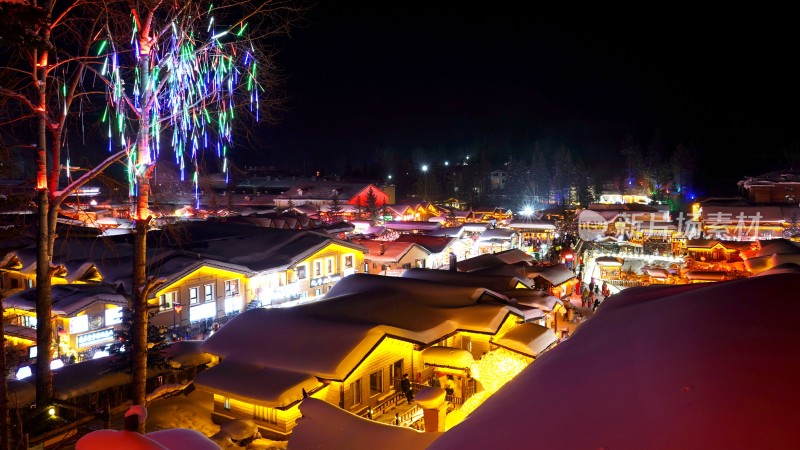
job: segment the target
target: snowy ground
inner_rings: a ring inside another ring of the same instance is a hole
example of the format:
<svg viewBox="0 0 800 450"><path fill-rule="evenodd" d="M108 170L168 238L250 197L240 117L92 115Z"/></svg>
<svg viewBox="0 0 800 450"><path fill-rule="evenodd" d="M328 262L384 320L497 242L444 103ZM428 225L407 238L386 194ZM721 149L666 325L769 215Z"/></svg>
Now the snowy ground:
<svg viewBox="0 0 800 450"><path fill-rule="evenodd" d="M147 432L176 428L188 428L196 430L209 437L213 436L220 431L220 426L214 423L210 417L213 410L213 396L208 393L195 391L187 396L179 395L169 398L156 400L148 406ZM287 445L287 441L274 441L266 439L257 439L245 448L252 450L285 450ZM217 442L222 448L229 449L243 448L230 442Z"/></svg>

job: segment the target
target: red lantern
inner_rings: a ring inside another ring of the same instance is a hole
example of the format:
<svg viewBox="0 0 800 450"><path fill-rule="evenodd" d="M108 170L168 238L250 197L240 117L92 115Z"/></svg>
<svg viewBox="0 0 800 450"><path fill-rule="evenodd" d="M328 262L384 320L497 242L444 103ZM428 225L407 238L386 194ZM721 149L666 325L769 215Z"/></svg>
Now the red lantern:
<svg viewBox="0 0 800 450"><path fill-rule="evenodd" d="M175 308L176 313L180 314L180 313L182 309L182 305L179 303L177 304L176 304L174 308Z"/></svg>

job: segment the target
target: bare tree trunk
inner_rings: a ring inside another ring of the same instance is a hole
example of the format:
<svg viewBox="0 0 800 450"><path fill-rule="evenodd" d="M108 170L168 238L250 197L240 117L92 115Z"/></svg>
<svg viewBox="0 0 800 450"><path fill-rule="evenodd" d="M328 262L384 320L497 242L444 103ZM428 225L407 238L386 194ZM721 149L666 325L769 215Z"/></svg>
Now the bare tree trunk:
<svg viewBox="0 0 800 450"><path fill-rule="evenodd" d="M51 301L51 277L50 264L48 256L49 238L46 225L38 227L37 234L36 305L37 327L36 401L37 408L47 407L52 397L52 379L50 365L52 358L52 339L53 333L51 317L52 306ZM48 194L46 190L38 190L37 195L39 222L43 225L47 223L48 204Z"/></svg>
<svg viewBox="0 0 800 450"><path fill-rule="evenodd" d="M0 450L9 450L9 423L9 402L7 382L7 366L5 349L5 345L0 345L0 375L3 375L0 379ZM4 330L3 321L0 320L0 336L4 336ZM0 302L0 318L2 318L3 308Z"/></svg>
<svg viewBox="0 0 800 450"><path fill-rule="evenodd" d="M52 358L52 331L51 312L52 308L51 291L50 249L48 231L49 194L47 183L47 158L46 154L47 142L46 90L47 62L48 55L45 50L38 59L39 70L35 71L39 86L38 101L39 108L38 131L38 144L36 160L37 166L37 211L38 217L37 240L36 297L37 332L36 398L36 404L38 408L47 407L52 397L52 379L50 365ZM49 39L49 33L45 33L45 37Z"/></svg>
<svg viewBox="0 0 800 450"><path fill-rule="evenodd" d="M132 400L134 405L146 406L147 357L148 349L147 333L149 317L148 313L147 300L149 296L150 284L147 279L146 267L147 231L151 218L149 208L149 180L154 166L149 166L141 175L137 176L138 192L137 198L133 258L132 300L133 324L132 336L133 340L132 383ZM140 423L139 432L144 433L144 423Z"/></svg>
<svg viewBox="0 0 800 450"><path fill-rule="evenodd" d="M134 405L145 405L146 393L147 347L147 324L148 320L147 307L147 295L145 291L146 279L146 233L149 220L137 220L135 226L133 257L133 290L132 295L133 329L131 333L133 341L132 348L133 355L132 370L132 400Z"/></svg>

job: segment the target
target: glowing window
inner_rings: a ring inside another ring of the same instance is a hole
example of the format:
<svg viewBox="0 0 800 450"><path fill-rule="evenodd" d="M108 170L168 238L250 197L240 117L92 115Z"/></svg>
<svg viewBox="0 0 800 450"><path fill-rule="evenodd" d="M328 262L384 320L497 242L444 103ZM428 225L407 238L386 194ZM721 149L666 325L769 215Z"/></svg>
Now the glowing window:
<svg viewBox="0 0 800 450"><path fill-rule="evenodd" d="M382 370L379 370L370 374L370 396L374 396L379 394L383 392L383 376Z"/></svg>
<svg viewBox="0 0 800 450"><path fill-rule="evenodd" d="M352 382L350 388L353 395L353 406L360 404L362 401L362 385L361 378Z"/></svg>

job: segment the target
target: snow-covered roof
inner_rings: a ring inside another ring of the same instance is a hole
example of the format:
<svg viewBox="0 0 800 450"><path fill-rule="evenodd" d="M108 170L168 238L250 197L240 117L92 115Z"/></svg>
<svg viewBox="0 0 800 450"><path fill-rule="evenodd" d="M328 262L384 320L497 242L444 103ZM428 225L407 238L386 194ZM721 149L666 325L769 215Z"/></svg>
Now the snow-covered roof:
<svg viewBox="0 0 800 450"><path fill-rule="evenodd" d="M286 407L303 398L302 391L310 392L323 384L316 377L303 373L260 366L241 361L223 360L220 364L199 373L194 380L195 385L200 389L207 388L218 394L228 397L234 397L253 404L271 407Z"/></svg>
<svg viewBox="0 0 800 450"><path fill-rule="evenodd" d="M558 338L552 329L533 323L522 323L510 329L502 335L492 340L492 342L500 346L527 356L536 358L557 342Z"/></svg>
<svg viewBox="0 0 800 450"><path fill-rule="evenodd" d="M500 240L512 240L516 235L516 231L508 229L497 228L493 229L487 230L481 233L478 239L479 242L483 241Z"/></svg>
<svg viewBox="0 0 800 450"><path fill-rule="evenodd" d="M314 181L297 182L291 186L279 196L275 198L296 200L303 199L323 199L331 202L336 196L342 204L346 204L348 200L354 197L364 190L371 187L376 194L384 192L372 184L360 182L322 181L312 180Z"/></svg>
<svg viewBox="0 0 800 450"><path fill-rule="evenodd" d="M648 275L655 278L668 278L670 274L668 270L661 268L648 268L646 269L647 275Z"/></svg>
<svg viewBox="0 0 800 450"><path fill-rule="evenodd" d="M73 364L66 365L59 369L53 371L53 385L54 397L60 400L67 400L85 394L100 391L112 387L130 383L130 374L122 372L108 372L110 360L114 355ZM148 376L153 376L158 373L153 369L148 368Z"/></svg>
<svg viewBox="0 0 800 450"><path fill-rule="evenodd" d="M3 331L5 335L24 339L36 342L37 337L37 333L35 328L17 325L9 323L4 323Z"/></svg>
<svg viewBox="0 0 800 450"><path fill-rule="evenodd" d="M420 356L424 365L425 364L452 368L469 369L475 361L473 355L468 351L463 349L443 346L433 346L423 350Z"/></svg>
<svg viewBox="0 0 800 450"><path fill-rule="evenodd" d="M319 399L307 398L299 406L302 417L298 420L288 444L289 450L306 449L360 449L375 448L377 444L382 450L406 450L426 448L444 433L438 432L422 432L406 427L398 427L364 419Z"/></svg>
<svg viewBox="0 0 800 450"><path fill-rule="evenodd" d="M767 256L762 256L750 258L744 260L745 267L752 273L757 274L772 268L787 264L800 264L800 253L777 253Z"/></svg>
<svg viewBox="0 0 800 450"><path fill-rule="evenodd" d="M507 264L515 264L524 262L526 263L530 263L534 260L533 256L521 250L517 249L511 249L495 253L494 254L495 257Z"/></svg>
<svg viewBox="0 0 800 450"><path fill-rule="evenodd" d="M795 263L786 263L771 268L759 273L753 276L764 276L776 274L790 273L795 274L800 274L800 265Z"/></svg>
<svg viewBox="0 0 800 450"><path fill-rule="evenodd" d="M528 287L532 287L532 281L526 277L522 276L477 275L465 272L416 268L406 270L403 274L402 277L466 286L484 287L496 291L504 291L510 289L514 289L520 284Z"/></svg>
<svg viewBox="0 0 800 450"><path fill-rule="evenodd" d="M785 221L782 209L777 206L765 206L703 206L701 210L701 220L706 224L737 224L741 220L745 223L755 222L764 223L780 223Z"/></svg>
<svg viewBox="0 0 800 450"><path fill-rule="evenodd" d="M453 237L443 237L415 234L401 234L396 240L396 242L412 242L417 244L429 251L432 254L438 254L444 252L459 239Z"/></svg>
<svg viewBox="0 0 800 450"><path fill-rule="evenodd" d="M464 272L470 272L482 269L491 268L510 264L525 263L527 266L533 258L529 255L516 249L497 253L488 253L460 261L457 264L458 270ZM521 252L525 257L519 256Z"/></svg>
<svg viewBox="0 0 800 450"><path fill-rule="evenodd" d="M728 279L726 272L720 271L711 271L691 270L686 273L686 278L690 280L707 281L720 281ZM648 269L648 271L654 269Z"/></svg>
<svg viewBox="0 0 800 450"><path fill-rule="evenodd" d="M364 255L364 260L386 262L396 262L400 260L410 251L415 247L419 248L423 252L428 253L428 251L414 243L408 242L386 241L360 240L359 245L367 248L369 253Z"/></svg>
<svg viewBox="0 0 800 450"><path fill-rule="evenodd" d="M508 276L519 277L523 277L529 279L528 283L534 283L527 275L527 271L530 270L530 266L526 263L519 263L515 264L505 264L469 271L468 273L472 275Z"/></svg>
<svg viewBox="0 0 800 450"><path fill-rule="evenodd" d="M509 314L525 317L522 313L507 305L508 298L483 288L464 287L418 280L373 275L355 274L340 280L326 295L323 301L283 309L254 309L236 316L203 344L203 350L224 358L273 368L300 372L328 379L342 380L386 336L428 345L458 330L495 334ZM281 345L263 345L263 330L269 330L275 336L280 336Z"/></svg>
<svg viewBox="0 0 800 450"><path fill-rule="evenodd" d="M549 230L554 231L556 228L555 224L551 221L530 219L532 220L513 220L509 222L509 228L516 229L524 229L545 230Z"/></svg>
<svg viewBox="0 0 800 450"><path fill-rule="evenodd" d="M576 276L572 271L562 264L555 264L553 265L533 268L528 272L528 276L532 278L540 277L544 279L554 286L560 285L576 277Z"/></svg>
<svg viewBox="0 0 800 450"><path fill-rule="evenodd" d="M528 289L513 289L515 290L504 291L500 292L509 298L515 300L518 304L536 308L546 312L551 312L558 305L563 306L563 301L545 291Z"/></svg>
<svg viewBox="0 0 800 450"><path fill-rule="evenodd" d="M469 232L481 232L485 231L490 228L488 223L481 223L469 222L462 225L464 231Z"/></svg>
<svg viewBox="0 0 800 450"><path fill-rule="evenodd" d="M164 246L172 245L201 258L231 265L245 267L254 272L285 269L327 246L334 243L357 250L364 251L363 247L346 241L335 239L325 234L301 230L265 228L219 222L199 222L186 225L173 234L179 235L175 238L165 232L162 236Z"/></svg>
<svg viewBox="0 0 800 450"><path fill-rule="evenodd" d="M757 256L770 256L774 254L800 254L800 246L798 243L785 239L776 239L772 240L764 240L760 241L760 249L754 253Z"/></svg>
<svg viewBox="0 0 800 450"><path fill-rule="evenodd" d="M779 274L711 284L627 289L605 301L594 316L582 324L570 338L542 356L480 406L465 421L448 431L428 448L432 449L479 448L577 449L585 448L662 449L694 448L719 449L774 449L795 448L800 436L796 427L787 424L787 417L794 417L800 400L800 360L796 357L800 334L796 319L800 312L796 296L786 295L800 285L800 274ZM770 299L769 309L780 314L754 314L754 299ZM521 431L547 420L547 430L533 437ZM566 373L590 376L590 382L576 383Z"/></svg>
<svg viewBox="0 0 800 450"><path fill-rule="evenodd" d="M384 227L391 230L410 231L429 231L437 229L441 227L440 223L424 221L388 221L384 223Z"/></svg>
<svg viewBox="0 0 800 450"><path fill-rule="evenodd" d="M203 352L201 346L203 341L197 340L186 340L174 342L167 346L163 352L163 356L169 359L173 366L180 367L192 367L210 363L214 360L213 355Z"/></svg>
<svg viewBox="0 0 800 450"><path fill-rule="evenodd" d="M127 306L127 299L117 291L114 286L107 284L58 284L52 286L51 292L53 309L52 314L70 317L84 310L95 303L113 304L121 306ZM31 288L16 293L2 300L5 308L15 308L30 311L36 311L36 288Z"/></svg>
<svg viewBox="0 0 800 450"><path fill-rule="evenodd" d="M425 234L428 236L445 237L451 237L460 238L465 231L465 226L457 226L455 227L444 227L434 230L429 231Z"/></svg>
<svg viewBox="0 0 800 450"><path fill-rule="evenodd" d="M622 266L623 262L624 262L622 258L616 257L606 256L602 256L595 259L596 264L600 266Z"/></svg>

